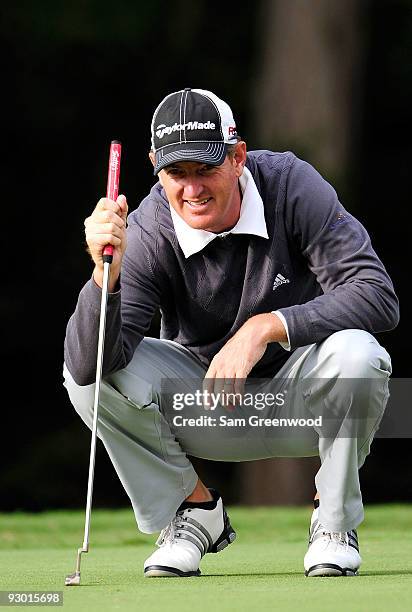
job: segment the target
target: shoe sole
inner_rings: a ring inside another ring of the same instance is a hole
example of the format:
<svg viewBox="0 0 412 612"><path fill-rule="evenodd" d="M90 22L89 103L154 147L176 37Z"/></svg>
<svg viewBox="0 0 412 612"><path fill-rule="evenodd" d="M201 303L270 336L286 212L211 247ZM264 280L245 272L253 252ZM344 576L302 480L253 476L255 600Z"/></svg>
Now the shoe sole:
<svg viewBox="0 0 412 612"><path fill-rule="evenodd" d="M158 565L152 565L145 568L144 573L144 577L187 577L200 576L201 572L200 569L190 572L184 572L176 568L166 566Z"/></svg>
<svg viewBox="0 0 412 612"><path fill-rule="evenodd" d="M323 564L317 564L311 567L305 572L305 576L310 577L322 577L353 576L358 576L358 569L347 568L343 568L335 564L329 564L325 563Z"/></svg>

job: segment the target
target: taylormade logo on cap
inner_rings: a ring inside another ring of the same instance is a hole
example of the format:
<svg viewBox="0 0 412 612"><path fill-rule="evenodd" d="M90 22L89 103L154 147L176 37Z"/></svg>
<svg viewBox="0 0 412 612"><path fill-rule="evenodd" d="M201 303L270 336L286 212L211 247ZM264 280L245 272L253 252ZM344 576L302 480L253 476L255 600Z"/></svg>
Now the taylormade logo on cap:
<svg viewBox="0 0 412 612"><path fill-rule="evenodd" d="M166 134L171 134L172 132L184 130L205 130L203 129L212 130L216 129L215 123L208 121L204 123L196 121L191 121L185 124L180 124L176 123L172 126L160 125L156 128L156 135L160 140Z"/></svg>
<svg viewBox="0 0 412 612"><path fill-rule="evenodd" d="M234 144L238 141L235 122L230 107L213 93L207 90L186 88L186 89L167 95L157 108L153 116L151 128L152 136L152 150L155 155L155 161L154 174L157 174L160 170L168 165L182 161L190 161L203 163L211 165L219 165L224 162L227 151L227 145Z"/></svg>

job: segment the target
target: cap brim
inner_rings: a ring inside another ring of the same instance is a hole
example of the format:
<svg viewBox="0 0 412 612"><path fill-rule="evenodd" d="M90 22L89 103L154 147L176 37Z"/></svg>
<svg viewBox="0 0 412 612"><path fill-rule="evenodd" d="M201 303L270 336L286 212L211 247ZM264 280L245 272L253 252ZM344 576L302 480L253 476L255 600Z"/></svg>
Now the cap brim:
<svg viewBox="0 0 412 612"><path fill-rule="evenodd" d="M187 142L165 147L159 150L155 154L155 159L154 174L157 175L160 170L171 164L184 161L198 162L213 165L221 165L224 161L227 151L227 144L220 142L199 142L195 143L191 142Z"/></svg>

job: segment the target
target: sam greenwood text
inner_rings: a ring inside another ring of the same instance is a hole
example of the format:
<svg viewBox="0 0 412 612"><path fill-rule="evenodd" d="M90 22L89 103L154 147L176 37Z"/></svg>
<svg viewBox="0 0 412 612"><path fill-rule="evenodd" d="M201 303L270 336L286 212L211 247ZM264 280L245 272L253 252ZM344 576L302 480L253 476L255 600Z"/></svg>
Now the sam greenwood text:
<svg viewBox="0 0 412 612"><path fill-rule="evenodd" d="M255 427L322 427L322 415L314 419L296 418L263 418L256 415L252 415L247 418L234 418L223 415L215 417L204 415L194 418L184 417L180 415L173 416L173 424L177 427L244 427L248 426Z"/></svg>

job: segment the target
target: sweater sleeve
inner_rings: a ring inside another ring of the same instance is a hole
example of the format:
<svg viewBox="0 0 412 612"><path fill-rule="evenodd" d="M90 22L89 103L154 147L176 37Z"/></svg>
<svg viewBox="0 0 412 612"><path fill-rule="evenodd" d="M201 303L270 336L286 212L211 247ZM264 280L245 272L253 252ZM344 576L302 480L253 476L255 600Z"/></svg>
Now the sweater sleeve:
<svg viewBox="0 0 412 612"><path fill-rule="evenodd" d="M290 238L303 255L321 287L323 294L305 303L279 309L286 320L292 349L321 341L336 331L353 328L376 333L395 328L399 319L398 301L391 281L382 263L373 249L367 231L359 221L344 209L338 199L335 191L310 164L297 159L291 168L287 181L285 207L285 221Z"/></svg>
<svg viewBox="0 0 412 612"><path fill-rule="evenodd" d="M149 329L153 317L160 303L160 291L151 267L149 254L140 239L138 226L128 227L128 246L123 259L120 280L120 290L108 296L103 364L103 376L123 368L129 363L139 343ZM76 308L67 325L64 351L65 363L76 383L83 386L95 382L100 309L102 290L91 278L80 292Z"/></svg>

